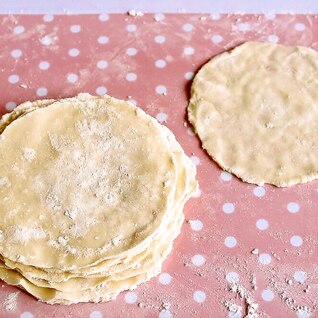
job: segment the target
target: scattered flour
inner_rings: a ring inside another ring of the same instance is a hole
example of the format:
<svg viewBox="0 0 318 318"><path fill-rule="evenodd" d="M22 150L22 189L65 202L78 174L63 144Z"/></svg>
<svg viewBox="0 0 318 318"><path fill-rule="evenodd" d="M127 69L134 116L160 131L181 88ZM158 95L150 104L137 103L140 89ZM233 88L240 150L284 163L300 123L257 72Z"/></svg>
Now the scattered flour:
<svg viewBox="0 0 318 318"><path fill-rule="evenodd" d="M20 293L19 291L17 292L8 294L3 303L3 308L7 311L13 311L17 309L17 303L18 297Z"/></svg>
<svg viewBox="0 0 318 318"><path fill-rule="evenodd" d="M88 218L84 218L79 222L77 222L71 225L68 230L67 233L71 236L75 238L82 237L87 234L87 233L91 227L97 223L97 221L92 217Z"/></svg>
<svg viewBox="0 0 318 318"><path fill-rule="evenodd" d="M69 246L66 247L68 252L71 254L75 255L77 251L75 247Z"/></svg>
<svg viewBox="0 0 318 318"><path fill-rule="evenodd" d="M130 10L126 13L130 16L136 17L140 17L144 15L145 14L141 11L135 10L136 9L132 9Z"/></svg>
<svg viewBox="0 0 318 318"><path fill-rule="evenodd" d="M23 156L26 161L30 162L35 159L36 155L36 154L35 150L31 148L25 147L23 150Z"/></svg>
<svg viewBox="0 0 318 318"><path fill-rule="evenodd" d="M294 312L296 313L297 317L302 318L307 318L311 317L311 309L306 306L298 306L294 308Z"/></svg>
<svg viewBox="0 0 318 318"><path fill-rule="evenodd" d="M230 301L226 301L225 304L226 309L232 314L232 316L242 317L242 306L240 306Z"/></svg>
<svg viewBox="0 0 318 318"><path fill-rule="evenodd" d="M62 246L66 246L68 241L68 238L64 236L59 236L57 239L58 243Z"/></svg>
<svg viewBox="0 0 318 318"><path fill-rule="evenodd" d="M234 293L241 298L244 302L244 306L246 309L245 318L259 318L260 316L258 310L259 305L255 302L252 296L248 290L247 290L242 286L235 282L229 285L229 290L233 293ZM225 304L226 307L230 312L239 314L243 313L242 311L242 307L228 301L226 301Z"/></svg>
<svg viewBox="0 0 318 318"><path fill-rule="evenodd" d="M111 207L115 207L130 185L130 176L125 166L120 165L116 171L117 177L109 179L109 171L114 168L110 163L108 156L109 149L118 148L124 152L123 142L111 133L110 123L93 119L89 120L84 119L75 123L76 132L82 137L80 141L70 141L67 137L56 134L49 134L49 142L55 153L55 159L48 168L37 176L33 184L34 190L40 197L44 206L50 210L52 221L58 225L63 236L49 243L55 248L62 249L74 255L74 249L70 248L63 239L64 235L71 239L85 236L103 217L102 208L106 204ZM59 221L61 211L66 218L63 223ZM67 190L73 186L79 190L71 193ZM88 156L87 153L94 153L94 156ZM57 170L64 173L56 175ZM105 169L98 169L101 165Z"/></svg>
<svg viewBox="0 0 318 318"><path fill-rule="evenodd" d="M65 210L64 215L68 217L73 220L79 215L80 210L76 207L72 207L70 208Z"/></svg>
<svg viewBox="0 0 318 318"><path fill-rule="evenodd" d="M46 235L44 231L41 227L34 227L32 228L24 226L10 226L5 232L5 234L7 242L16 243L26 244L29 240L35 240L42 239L46 237Z"/></svg>
<svg viewBox="0 0 318 318"><path fill-rule="evenodd" d="M259 250L256 248L254 248L251 252L252 254L257 255L259 254Z"/></svg>
<svg viewBox="0 0 318 318"><path fill-rule="evenodd" d="M6 186L10 185L10 183L7 177L1 177L0 180L0 186Z"/></svg>

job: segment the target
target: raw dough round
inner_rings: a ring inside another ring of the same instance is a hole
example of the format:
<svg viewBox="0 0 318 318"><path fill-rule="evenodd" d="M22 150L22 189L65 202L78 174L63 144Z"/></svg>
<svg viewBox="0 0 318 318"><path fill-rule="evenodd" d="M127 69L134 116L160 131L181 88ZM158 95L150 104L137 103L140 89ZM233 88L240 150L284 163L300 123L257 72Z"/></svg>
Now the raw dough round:
<svg viewBox="0 0 318 318"><path fill-rule="evenodd" d="M310 48L286 46L275 44L252 42L247 42L228 52L223 53L213 58L203 66L194 79L191 90L191 97L188 109L188 116L202 142L202 146L217 163L224 169L236 175L244 181L261 185L268 183L281 187L309 181L318 178L318 53Z"/></svg>
<svg viewBox="0 0 318 318"><path fill-rule="evenodd" d="M171 251L173 241L179 233L184 218L182 211L184 204L196 189L195 168L170 131L132 104L109 97L95 97L81 93L78 97L56 101L48 100L24 103L0 119L0 198L3 208L0 212L0 278L11 284L21 286L43 302L68 304L86 301L98 302L113 299L123 290L132 288L158 274L163 261Z"/></svg>

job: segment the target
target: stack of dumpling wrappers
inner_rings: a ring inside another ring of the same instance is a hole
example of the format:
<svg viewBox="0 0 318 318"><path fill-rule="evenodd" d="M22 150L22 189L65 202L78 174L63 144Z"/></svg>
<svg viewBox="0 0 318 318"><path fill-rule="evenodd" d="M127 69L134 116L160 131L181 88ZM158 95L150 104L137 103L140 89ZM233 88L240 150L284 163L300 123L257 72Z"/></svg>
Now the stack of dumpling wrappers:
<svg viewBox="0 0 318 318"><path fill-rule="evenodd" d="M195 167L179 145L170 131L140 109L130 103L107 96L95 97L88 94L81 94L76 97L59 100L45 100L25 103L0 119L0 256L0 278L9 284L20 286L40 300L49 303L59 303L98 302L113 299L122 291L131 289L159 274L163 262L171 251L173 242L179 233L184 219L183 208L185 203L197 188Z"/></svg>

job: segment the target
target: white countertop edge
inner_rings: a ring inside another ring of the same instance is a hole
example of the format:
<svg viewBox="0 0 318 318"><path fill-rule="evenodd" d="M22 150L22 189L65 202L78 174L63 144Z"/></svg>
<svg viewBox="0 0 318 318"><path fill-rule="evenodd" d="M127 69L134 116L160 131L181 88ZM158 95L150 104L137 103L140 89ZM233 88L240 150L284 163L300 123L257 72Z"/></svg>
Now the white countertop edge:
<svg viewBox="0 0 318 318"><path fill-rule="evenodd" d="M235 0L174 0L161 0L157 1L137 0L90 0L41 0L37 1L23 0L16 0L10 1L5 0L0 2L0 14L64 14L97 13L123 13L133 9L147 13L242 13L266 13L270 14L277 13L318 13L318 1L314 0L286 0L282 1L272 0L243 0L239 1Z"/></svg>

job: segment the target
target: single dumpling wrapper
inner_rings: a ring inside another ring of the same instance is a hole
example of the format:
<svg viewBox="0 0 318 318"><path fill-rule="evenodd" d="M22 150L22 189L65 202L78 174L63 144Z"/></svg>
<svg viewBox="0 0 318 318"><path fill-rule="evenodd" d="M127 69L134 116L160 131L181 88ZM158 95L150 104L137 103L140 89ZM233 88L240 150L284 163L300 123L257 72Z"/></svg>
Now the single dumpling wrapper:
<svg viewBox="0 0 318 318"><path fill-rule="evenodd" d="M318 175L318 53L311 48L256 42L247 42L230 51L222 53L214 57L201 68L193 80L190 102L188 106L188 117L208 154L225 170L235 175L244 181L260 185L267 183L280 187L285 187L314 180Z"/></svg>

